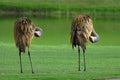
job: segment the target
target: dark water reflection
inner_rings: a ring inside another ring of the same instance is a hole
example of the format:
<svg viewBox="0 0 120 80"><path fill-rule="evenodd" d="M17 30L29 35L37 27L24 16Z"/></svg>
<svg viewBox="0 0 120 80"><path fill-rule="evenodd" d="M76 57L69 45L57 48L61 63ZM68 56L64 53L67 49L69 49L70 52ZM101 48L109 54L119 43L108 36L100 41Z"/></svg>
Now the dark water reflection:
<svg viewBox="0 0 120 80"><path fill-rule="evenodd" d="M41 38L34 38L32 42L32 44L49 45L70 45L70 30L72 19L73 18L31 18L31 19L36 25L37 26L41 27L43 30L43 34ZM100 36L100 41L94 45L120 45L120 36L119 38L120 32L120 22L119 24L120 20L119 19L117 20L111 20L93 19L94 27L97 32ZM17 18L2 18L4 19L0 19L0 43L14 43L13 30L14 23Z"/></svg>

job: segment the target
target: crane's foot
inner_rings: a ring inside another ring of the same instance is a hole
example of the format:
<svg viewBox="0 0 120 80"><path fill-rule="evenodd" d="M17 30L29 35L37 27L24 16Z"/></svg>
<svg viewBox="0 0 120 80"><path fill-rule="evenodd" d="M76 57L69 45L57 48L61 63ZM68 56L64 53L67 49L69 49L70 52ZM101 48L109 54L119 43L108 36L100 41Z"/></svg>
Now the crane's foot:
<svg viewBox="0 0 120 80"><path fill-rule="evenodd" d="M86 71L86 68L83 70Z"/></svg>
<svg viewBox="0 0 120 80"><path fill-rule="evenodd" d="M23 71L20 72L23 73Z"/></svg>
<svg viewBox="0 0 120 80"><path fill-rule="evenodd" d="M34 71L32 71L32 74L34 74Z"/></svg>
<svg viewBox="0 0 120 80"><path fill-rule="evenodd" d="M78 70L79 71L81 71L79 67Z"/></svg>

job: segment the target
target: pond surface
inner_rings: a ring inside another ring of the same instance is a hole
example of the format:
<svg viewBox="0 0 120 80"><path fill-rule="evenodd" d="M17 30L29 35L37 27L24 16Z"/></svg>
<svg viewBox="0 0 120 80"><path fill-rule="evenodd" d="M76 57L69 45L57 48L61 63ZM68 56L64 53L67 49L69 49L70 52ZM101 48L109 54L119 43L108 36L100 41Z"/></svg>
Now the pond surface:
<svg viewBox="0 0 120 80"><path fill-rule="evenodd" d="M60 18L31 18L31 19L34 23L37 26L41 27L43 29L43 33L42 37L38 38L34 38L32 42L32 44L45 45L70 45L70 30L72 19ZM120 20L95 20L93 21L94 23L94 27L96 31L99 35L100 36L100 40L97 44L96 42L95 45L108 45L112 46L113 45L118 45L116 46L120 45ZM0 19L0 43L13 43L14 45L13 29L14 23L17 18L4 18Z"/></svg>

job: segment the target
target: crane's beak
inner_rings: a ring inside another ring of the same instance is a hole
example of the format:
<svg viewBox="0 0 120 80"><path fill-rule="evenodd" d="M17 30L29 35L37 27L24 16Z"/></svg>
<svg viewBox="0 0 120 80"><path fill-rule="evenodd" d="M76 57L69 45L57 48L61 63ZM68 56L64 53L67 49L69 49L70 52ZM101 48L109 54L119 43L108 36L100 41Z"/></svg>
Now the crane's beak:
<svg viewBox="0 0 120 80"><path fill-rule="evenodd" d="M35 28L35 34L34 32L35 37L40 37L42 34L42 29L38 27Z"/></svg>
<svg viewBox="0 0 120 80"><path fill-rule="evenodd" d="M98 41L99 40L99 36L97 35L95 36L90 36L89 38L90 42L94 43Z"/></svg>
<svg viewBox="0 0 120 80"><path fill-rule="evenodd" d="M99 35L95 32L94 28L89 38L90 42L94 43L98 41L99 41Z"/></svg>

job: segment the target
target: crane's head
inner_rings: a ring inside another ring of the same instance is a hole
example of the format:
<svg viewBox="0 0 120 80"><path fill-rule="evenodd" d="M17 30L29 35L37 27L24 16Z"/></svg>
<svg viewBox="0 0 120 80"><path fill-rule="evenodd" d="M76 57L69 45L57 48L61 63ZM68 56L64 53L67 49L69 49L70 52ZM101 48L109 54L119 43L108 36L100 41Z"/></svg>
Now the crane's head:
<svg viewBox="0 0 120 80"><path fill-rule="evenodd" d="M34 32L35 37L40 37L42 34L42 29L38 27L35 28L35 34Z"/></svg>

